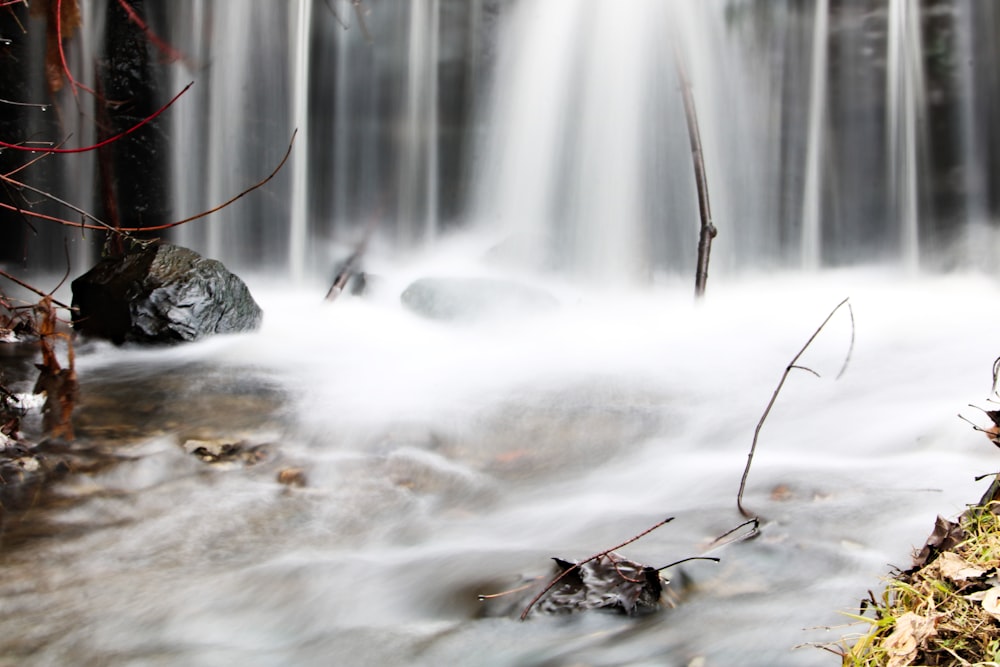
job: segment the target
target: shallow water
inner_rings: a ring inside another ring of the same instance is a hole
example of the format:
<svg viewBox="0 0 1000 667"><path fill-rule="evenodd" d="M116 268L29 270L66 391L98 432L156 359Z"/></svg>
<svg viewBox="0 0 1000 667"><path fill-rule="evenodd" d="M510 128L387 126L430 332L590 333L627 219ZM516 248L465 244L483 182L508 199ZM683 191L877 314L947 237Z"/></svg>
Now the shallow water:
<svg viewBox="0 0 1000 667"><path fill-rule="evenodd" d="M997 280L975 275L924 277L872 270L714 279L703 304L693 304L690 284L667 281L645 291L614 291L545 282L562 305L546 313L501 312L484 321L460 324L426 321L399 306L398 294L427 267L413 264L386 271L370 296L322 303L326 285L276 286L263 277L248 282L267 313L262 331L153 351L86 343L77 361L84 395L76 416L81 441L113 441L130 460L98 474L69 478L60 489L79 502L38 514L55 526L52 535L0 553L0 665L688 665L835 665L838 658L813 646L862 630L845 617L893 565L905 567L939 515L954 516L986 489L972 477L997 469L997 454L985 438L955 416L983 417L966 404L987 405L999 322ZM558 618L489 617L475 596L548 571L549 556L579 559L613 546L668 515L677 519L621 552L655 566L704 551L711 540L742 521L734 502L753 430L786 365L837 303L849 295L856 320L856 342L847 372L836 382L852 333L846 310L835 316L800 361L823 377L794 371L764 426L745 501L763 517L762 536L713 551L723 562L683 565L693 585L679 607L637 620L598 612ZM223 438L266 447L262 462L207 465L180 447L188 438ZM276 482L279 469L303 467L309 485L292 489Z"/></svg>

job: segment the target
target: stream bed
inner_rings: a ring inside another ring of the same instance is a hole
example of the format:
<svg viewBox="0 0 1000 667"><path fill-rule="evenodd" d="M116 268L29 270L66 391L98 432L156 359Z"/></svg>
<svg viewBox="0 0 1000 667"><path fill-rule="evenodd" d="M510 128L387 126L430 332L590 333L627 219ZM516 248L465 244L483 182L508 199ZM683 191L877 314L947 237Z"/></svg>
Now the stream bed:
<svg viewBox="0 0 1000 667"><path fill-rule="evenodd" d="M812 274L786 273L713 280L704 303L693 303L690 284L665 281L644 291L545 284L560 305L539 313L497 312L475 322L425 320L401 306L398 296L411 277L404 271L377 284L371 295L323 303L324 285L281 286L261 277L247 280L266 313L262 331L167 348L114 347L89 341L77 347L81 397L75 416L79 444L111 445L122 460L112 467L66 478L56 489L65 502L23 515L48 527L36 537L0 551L0 665L548 665L832 665L840 660L817 646L866 629L846 618L894 566L905 568L940 514L955 517L989 485L973 478L1000 468L1000 454L956 414L984 423L985 416L967 404L988 405L993 360L1000 355L1000 285L981 275L924 277L875 268ZM707 552L722 562L691 562L665 573L688 584L677 607L635 618L600 612L520 620L477 597L550 572L550 557L579 560L624 541L669 515L675 520L620 551L651 566ZM793 370L763 428L744 501L761 519L761 536L710 550L712 540L742 522L735 499L755 427L787 364L837 303L850 296L855 322L853 351L845 375L835 381L852 341L851 317L841 309L798 362L822 376ZM193 441L236 443L254 456L213 464L191 454ZM298 469L303 486L278 483L279 473Z"/></svg>

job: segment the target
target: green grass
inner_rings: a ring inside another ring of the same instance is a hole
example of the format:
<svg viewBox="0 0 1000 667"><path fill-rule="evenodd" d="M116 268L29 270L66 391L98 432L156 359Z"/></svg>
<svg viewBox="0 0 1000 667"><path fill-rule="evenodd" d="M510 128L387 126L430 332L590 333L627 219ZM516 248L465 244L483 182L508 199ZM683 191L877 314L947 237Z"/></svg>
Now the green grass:
<svg viewBox="0 0 1000 667"><path fill-rule="evenodd" d="M923 665L1000 665L1000 609L991 603L1000 592L1000 515L1000 503L991 503L985 507L971 507L958 521L961 531L960 542L952 547L933 551L923 565L890 577L879 601L872 595L861 615L851 616L868 624L868 631L861 635L844 639L844 665L851 667Z"/></svg>

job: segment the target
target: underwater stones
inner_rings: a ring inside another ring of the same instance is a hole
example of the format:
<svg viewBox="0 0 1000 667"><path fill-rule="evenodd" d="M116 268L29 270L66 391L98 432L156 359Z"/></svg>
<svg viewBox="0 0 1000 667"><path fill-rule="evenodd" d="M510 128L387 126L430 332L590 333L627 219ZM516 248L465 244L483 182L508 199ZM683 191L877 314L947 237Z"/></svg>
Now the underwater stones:
<svg viewBox="0 0 1000 667"><path fill-rule="evenodd" d="M431 319L449 321L473 321L506 315L544 312L556 307L559 303L553 296L543 290L511 281L488 278L427 277L419 279L408 286L401 295L401 302L413 312Z"/></svg>
<svg viewBox="0 0 1000 667"><path fill-rule="evenodd" d="M244 332L258 329L263 314L242 280L230 272L218 261L204 258L190 249L166 243L136 244L122 255L105 257L89 271L72 282L73 327L82 333L116 342L169 343L195 340L211 334Z"/></svg>

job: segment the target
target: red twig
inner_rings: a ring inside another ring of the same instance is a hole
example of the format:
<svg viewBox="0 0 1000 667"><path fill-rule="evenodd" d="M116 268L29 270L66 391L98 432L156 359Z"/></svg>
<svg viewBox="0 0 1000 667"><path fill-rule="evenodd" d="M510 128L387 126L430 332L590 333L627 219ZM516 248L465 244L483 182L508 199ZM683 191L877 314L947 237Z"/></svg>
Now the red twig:
<svg viewBox="0 0 1000 667"><path fill-rule="evenodd" d="M521 614L519 619L525 620L530 611L537 602L560 581L566 576L588 562L602 558L610 553L630 544L636 541L674 519L674 517L669 517L660 521L633 537L618 545L593 555L565 569L552 579L528 604Z"/></svg>
<svg viewBox="0 0 1000 667"><path fill-rule="evenodd" d="M130 21L131 21L144 32L148 40L168 58L170 62L180 61L183 62L186 60L183 54L158 36L142 19L134 9L126 0L118 0L118 3L126 13Z"/></svg>
<svg viewBox="0 0 1000 667"><path fill-rule="evenodd" d="M293 134L285 154L280 162L268 176L221 204L195 215L178 221L150 227L127 227L115 228L106 223L98 224L92 224L77 222L35 212L5 203L0 201L0 208L11 210L33 217L65 225L88 230L107 231L124 233L160 231L179 226L210 215L228 206L243 197L266 184L276 176L286 163L291 153L297 133L297 129ZM0 176L0 181L6 181L18 186L27 187L40 194L69 207L82 215L98 222L102 222L90 214L48 193L35 189L13 180Z"/></svg>
<svg viewBox="0 0 1000 667"><path fill-rule="evenodd" d="M56 22L57 42L58 50L63 71L72 88L74 96L78 98L77 88L81 88L93 95L97 96L96 91L78 82L73 76L68 66L63 45L62 30L62 0L57 0L56 9Z"/></svg>
<svg viewBox="0 0 1000 667"><path fill-rule="evenodd" d="M187 85L164 105L152 114L141 120L131 127L115 135L89 146L77 148L41 148L9 143L0 140L0 147L26 152L58 154L68 154L89 152L106 146L134 132L155 119L163 113L194 85L194 81Z"/></svg>
<svg viewBox="0 0 1000 667"><path fill-rule="evenodd" d="M71 307L51 297L51 293L46 293L0 269L0 277L5 278L34 293L44 298L50 298L52 303L68 310L72 308Z"/></svg>

